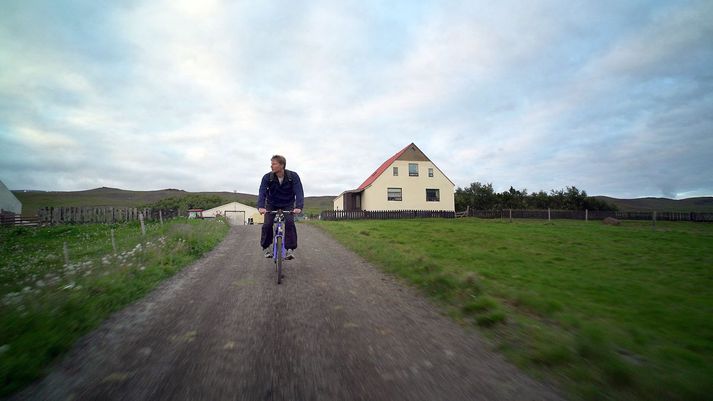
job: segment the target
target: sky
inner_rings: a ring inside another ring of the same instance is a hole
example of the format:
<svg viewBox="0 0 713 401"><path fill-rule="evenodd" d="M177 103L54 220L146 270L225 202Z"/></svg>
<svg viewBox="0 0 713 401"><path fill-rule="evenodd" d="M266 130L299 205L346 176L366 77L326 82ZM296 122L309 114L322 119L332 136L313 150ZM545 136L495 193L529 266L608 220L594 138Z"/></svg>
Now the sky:
<svg viewBox="0 0 713 401"><path fill-rule="evenodd" d="M384 161L413 141L459 188L474 182L489 183L499 192L510 188L543 191L574 186L590 194L624 198L713 196L713 1L569 1L334 1L265 1L177 0L127 1L4 0L0 17L0 178L9 188L62 191L85 190L104 186L133 190L235 191L255 194L274 153L287 157L287 168L300 174L307 196L335 195L358 186Z"/></svg>

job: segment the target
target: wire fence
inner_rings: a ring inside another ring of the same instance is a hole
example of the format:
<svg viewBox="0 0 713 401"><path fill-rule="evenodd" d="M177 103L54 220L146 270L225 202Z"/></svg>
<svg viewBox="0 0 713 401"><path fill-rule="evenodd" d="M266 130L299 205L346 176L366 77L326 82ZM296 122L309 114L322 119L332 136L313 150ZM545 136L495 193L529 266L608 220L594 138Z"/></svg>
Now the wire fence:
<svg viewBox="0 0 713 401"><path fill-rule="evenodd" d="M178 216L178 209L158 209L142 208L120 207L46 207L38 209L37 216L38 221L40 225L97 223L113 223L133 221L138 221L141 214L146 221L172 218Z"/></svg>
<svg viewBox="0 0 713 401"><path fill-rule="evenodd" d="M647 220L672 221L713 222L713 212L676 212L634 211L625 212L613 211L594 211L584 210L580 211L568 210L528 210L502 209L500 210L469 210L461 212L445 211L406 210L384 211L322 211L318 217L322 220L351 220L380 219L439 218L472 217L491 219L562 219L585 220L602 220L608 217L615 218L619 220Z"/></svg>

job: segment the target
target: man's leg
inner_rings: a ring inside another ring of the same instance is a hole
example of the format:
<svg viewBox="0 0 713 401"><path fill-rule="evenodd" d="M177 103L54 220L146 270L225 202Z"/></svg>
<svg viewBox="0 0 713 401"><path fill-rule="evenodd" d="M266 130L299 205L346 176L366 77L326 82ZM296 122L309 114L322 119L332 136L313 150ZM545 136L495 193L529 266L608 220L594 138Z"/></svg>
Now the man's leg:
<svg viewBox="0 0 713 401"><path fill-rule="evenodd" d="M263 249L268 248L272 244L273 238L273 228L274 214L265 213L264 217L264 221L261 232L261 239L260 243Z"/></svg>
<svg viewBox="0 0 713 401"><path fill-rule="evenodd" d="M297 249L297 232L295 223L294 219L294 215L286 215L285 228L285 249Z"/></svg>

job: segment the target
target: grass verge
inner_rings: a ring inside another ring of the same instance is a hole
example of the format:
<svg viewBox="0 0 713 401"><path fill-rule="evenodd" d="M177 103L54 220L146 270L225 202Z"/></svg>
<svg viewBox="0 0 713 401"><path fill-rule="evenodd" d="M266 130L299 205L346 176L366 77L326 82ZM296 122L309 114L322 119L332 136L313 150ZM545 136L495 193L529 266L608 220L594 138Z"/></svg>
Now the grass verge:
<svg viewBox="0 0 713 401"><path fill-rule="evenodd" d="M163 224L148 223L146 237L142 236L138 223L107 225L66 225L42 228L0 228L0 396L7 395L23 387L44 374L50 363L69 349L77 339L94 328L109 315L143 296L160 282L195 260L218 244L228 232L228 225L219 221L176 219ZM115 234L116 254L111 239L112 228ZM64 250L65 241L67 245L67 259Z"/></svg>
<svg viewBox="0 0 713 401"><path fill-rule="evenodd" d="M538 378L557 382L577 399L707 399L713 391L713 225L700 223L659 222L654 232L650 223L625 221L621 226L607 226L598 222L517 220L513 223L475 219L443 220L313 222L371 262L423 289L429 296L446 305L454 319L478 325L510 359Z"/></svg>

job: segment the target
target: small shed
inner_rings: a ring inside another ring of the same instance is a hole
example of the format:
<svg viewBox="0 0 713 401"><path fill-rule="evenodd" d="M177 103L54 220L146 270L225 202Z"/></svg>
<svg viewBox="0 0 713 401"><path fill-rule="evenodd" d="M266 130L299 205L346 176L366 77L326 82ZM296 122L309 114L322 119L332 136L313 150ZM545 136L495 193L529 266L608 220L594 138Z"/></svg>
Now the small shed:
<svg viewBox="0 0 713 401"><path fill-rule="evenodd" d="M195 219L195 218L199 219L203 218L202 212L203 214L203 209L189 209L188 212L188 218L191 219Z"/></svg>
<svg viewBox="0 0 713 401"><path fill-rule="evenodd" d="M202 211L203 218L214 218L218 216L222 216L226 218L230 225L245 225L252 221L254 224L263 223L263 216L259 214L258 209L238 202L232 202L214 208Z"/></svg>

